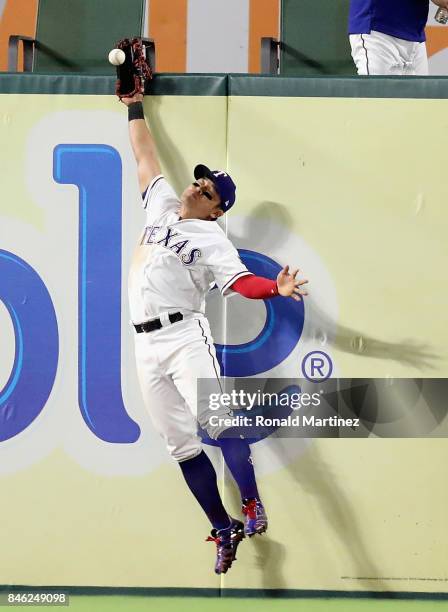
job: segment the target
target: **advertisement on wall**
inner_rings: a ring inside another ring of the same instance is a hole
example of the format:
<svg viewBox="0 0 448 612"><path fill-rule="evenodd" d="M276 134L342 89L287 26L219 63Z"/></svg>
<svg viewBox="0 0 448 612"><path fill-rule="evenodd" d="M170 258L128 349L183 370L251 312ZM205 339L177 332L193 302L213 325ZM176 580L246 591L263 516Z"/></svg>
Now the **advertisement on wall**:
<svg viewBox="0 0 448 612"><path fill-rule="evenodd" d="M446 261L444 230L446 215L437 160L444 157L437 117L443 100L277 97L272 95L194 96L163 95L145 98L145 114L153 133L165 177L179 196L193 180L193 169L199 162L230 173L237 186L237 203L219 225L250 273L274 280L287 264L309 280L309 295L298 301L283 297L251 301L239 295L223 296L213 282L204 307L227 395L242 409L246 395L254 420L262 391L287 397L281 410L266 414L261 421L241 421L251 442L252 457L270 524L267 538L246 538L238 552L238 562L226 576L214 574L212 546L201 544L210 528L157 431L140 390L134 352L134 330L128 303L128 276L135 249L147 224L130 143L125 109L112 96L25 94L0 95L5 149L0 153L3 172L0 235L0 480L7 495L0 516L9 526L0 555L1 584L190 588L299 589L330 591L445 591L443 507L447 504L445 489L435 485L443 479L447 431L441 385L447 370L445 311L447 292L438 282ZM225 505L235 517L241 513L238 491L215 443L203 436L204 447L216 470ZM179 529L190 541L188 548L179 545ZM425 113L425 126L414 120ZM431 157L423 145L432 141Z"/></svg>

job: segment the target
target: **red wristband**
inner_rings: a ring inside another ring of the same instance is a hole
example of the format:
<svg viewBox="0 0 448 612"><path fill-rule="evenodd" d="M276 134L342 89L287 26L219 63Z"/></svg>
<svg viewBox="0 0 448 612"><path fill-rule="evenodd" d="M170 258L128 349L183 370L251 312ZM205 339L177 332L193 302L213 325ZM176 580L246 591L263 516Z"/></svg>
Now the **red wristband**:
<svg viewBox="0 0 448 612"><path fill-rule="evenodd" d="M254 275L247 275L236 280L231 287L235 291L247 298L252 299L268 299L279 295L277 281Z"/></svg>

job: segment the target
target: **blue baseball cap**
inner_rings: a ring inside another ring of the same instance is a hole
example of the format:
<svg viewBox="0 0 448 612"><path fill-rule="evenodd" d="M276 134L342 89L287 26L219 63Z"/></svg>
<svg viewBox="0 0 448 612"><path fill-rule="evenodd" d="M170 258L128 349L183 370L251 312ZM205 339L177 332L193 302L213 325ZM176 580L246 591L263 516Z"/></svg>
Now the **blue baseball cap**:
<svg viewBox="0 0 448 612"><path fill-rule="evenodd" d="M236 186L230 176L222 170L211 170L206 166L201 164L194 167L194 175L195 179L206 178L213 182L221 199L221 207L224 212L226 212L232 207L235 202L236 196L235 194L236 190Z"/></svg>

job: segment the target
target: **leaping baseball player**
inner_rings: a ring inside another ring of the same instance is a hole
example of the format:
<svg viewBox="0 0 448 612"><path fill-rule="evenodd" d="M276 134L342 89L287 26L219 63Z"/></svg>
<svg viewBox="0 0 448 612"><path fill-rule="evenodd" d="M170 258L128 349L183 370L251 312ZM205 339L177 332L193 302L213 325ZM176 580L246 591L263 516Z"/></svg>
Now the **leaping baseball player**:
<svg viewBox="0 0 448 612"><path fill-rule="evenodd" d="M134 329L137 370L144 402L155 427L166 443L169 453L178 462L185 481L212 525L210 540L216 542L217 552L215 570L217 574L226 573L235 558L237 548L243 537L266 532L268 519L258 491L249 445L245 439L230 437L224 427L212 426L204 416L208 414L208 398L198 396L196 382L198 378L215 379L219 385L220 370L208 321L205 316L205 298L211 286L216 284L224 297L235 292L252 299L269 299L279 295L299 300L307 293L303 288L307 281L295 279L299 270L290 271L287 265L278 275L276 281L253 275L242 262L237 251L216 221L234 205L236 188L234 182L226 172L198 164L194 169L194 180L179 197L162 174L155 144L144 118L143 95L139 93L121 99L128 109L130 140L137 164L139 185L146 217L146 223L132 261L129 279L129 294L131 317ZM198 432L198 423L219 445L226 463L240 491L244 523L230 516L224 507L218 490L216 474L211 462L203 450ZM213 414L229 414L227 407Z"/></svg>

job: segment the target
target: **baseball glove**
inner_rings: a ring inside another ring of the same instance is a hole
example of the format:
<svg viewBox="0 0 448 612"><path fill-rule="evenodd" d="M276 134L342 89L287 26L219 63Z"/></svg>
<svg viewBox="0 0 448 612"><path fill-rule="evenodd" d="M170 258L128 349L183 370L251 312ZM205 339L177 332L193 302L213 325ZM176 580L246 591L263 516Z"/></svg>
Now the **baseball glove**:
<svg viewBox="0 0 448 612"><path fill-rule="evenodd" d="M121 99L125 97L131 97L139 93L144 93L145 81L151 80L153 72L149 62L149 54L146 47L141 38L125 39L120 40L117 44L116 48L122 49L125 54L125 61L117 67L116 95Z"/></svg>

